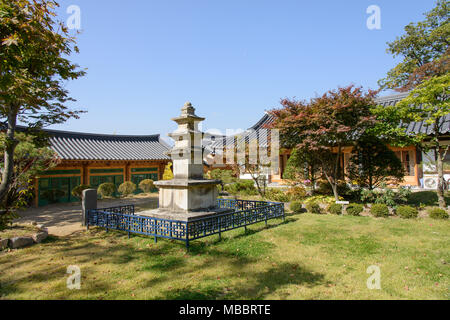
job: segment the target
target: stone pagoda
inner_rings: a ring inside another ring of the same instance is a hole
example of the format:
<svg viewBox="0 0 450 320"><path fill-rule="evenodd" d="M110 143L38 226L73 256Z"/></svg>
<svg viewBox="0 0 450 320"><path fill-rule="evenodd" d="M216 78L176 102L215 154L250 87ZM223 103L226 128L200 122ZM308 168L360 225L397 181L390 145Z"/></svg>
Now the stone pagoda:
<svg viewBox="0 0 450 320"><path fill-rule="evenodd" d="M217 185L222 182L219 180L208 180L204 178L203 171L203 161L202 142L203 134L199 129L199 123L206 119L195 115L195 109L188 101L181 110L181 116L171 119L178 124L178 128L168 135L175 140L175 146L167 153L172 158L174 179L170 180L157 181L155 184L159 189L159 209L149 211L139 214L149 216L155 216L160 218L182 220L187 221L194 218L221 213L229 210L217 209L217 200L218 192Z"/></svg>

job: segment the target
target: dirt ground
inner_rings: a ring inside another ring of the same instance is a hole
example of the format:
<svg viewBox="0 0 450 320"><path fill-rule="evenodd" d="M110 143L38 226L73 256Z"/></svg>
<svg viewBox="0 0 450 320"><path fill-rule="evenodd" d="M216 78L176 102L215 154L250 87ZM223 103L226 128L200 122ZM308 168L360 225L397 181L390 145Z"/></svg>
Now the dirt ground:
<svg viewBox="0 0 450 320"><path fill-rule="evenodd" d="M35 222L43 225L48 228L50 234L57 236L66 236L78 231L83 230L84 227L81 224L81 202L76 203L56 204L37 208L29 208L23 211L18 212L19 218L13 222L23 224ZM114 207L123 205L134 204L136 212L156 208L158 203L158 194L151 194L147 195L139 195L132 197L117 199L106 199L98 201L98 208Z"/></svg>

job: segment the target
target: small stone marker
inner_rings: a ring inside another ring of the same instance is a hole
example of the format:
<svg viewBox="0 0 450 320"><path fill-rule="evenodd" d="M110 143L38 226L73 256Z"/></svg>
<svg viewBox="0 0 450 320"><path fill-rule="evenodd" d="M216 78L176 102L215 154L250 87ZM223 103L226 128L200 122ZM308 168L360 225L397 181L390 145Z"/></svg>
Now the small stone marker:
<svg viewBox="0 0 450 320"><path fill-rule="evenodd" d="M34 241L32 237L14 237L9 240L9 246L11 249L15 249L22 248L28 246L30 246L34 244Z"/></svg>
<svg viewBox="0 0 450 320"><path fill-rule="evenodd" d="M95 189L87 189L82 192L82 225L85 226L86 224L87 214L86 216L87 210L90 210L97 209L97 190Z"/></svg>
<svg viewBox="0 0 450 320"><path fill-rule="evenodd" d="M33 234L32 237L33 241L36 243L40 243L48 237L48 233L46 232L38 232L40 233Z"/></svg>
<svg viewBox="0 0 450 320"><path fill-rule="evenodd" d="M345 205L349 205L349 201L336 201L336 204Z"/></svg>

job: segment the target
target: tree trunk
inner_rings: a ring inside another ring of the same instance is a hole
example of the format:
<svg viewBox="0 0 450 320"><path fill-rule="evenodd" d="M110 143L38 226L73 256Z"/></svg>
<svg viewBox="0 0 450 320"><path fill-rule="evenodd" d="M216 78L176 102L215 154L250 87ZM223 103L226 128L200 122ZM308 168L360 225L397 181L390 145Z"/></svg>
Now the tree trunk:
<svg viewBox="0 0 450 320"><path fill-rule="evenodd" d="M17 114L14 107L13 109L12 107L7 119L8 125L6 133L5 143L4 162L4 169L2 173L2 180L0 184L0 202L4 202L3 201L7 194L13 177L14 169L14 152L16 147L18 143L15 139L16 122Z"/></svg>
<svg viewBox="0 0 450 320"><path fill-rule="evenodd" d="M443 153L440 149L436 152L437 156L437 162L438 182L438 186L437 191L439 207L444 209L446 204L445 202L444 191L444 178L443 157Z"/></svg>

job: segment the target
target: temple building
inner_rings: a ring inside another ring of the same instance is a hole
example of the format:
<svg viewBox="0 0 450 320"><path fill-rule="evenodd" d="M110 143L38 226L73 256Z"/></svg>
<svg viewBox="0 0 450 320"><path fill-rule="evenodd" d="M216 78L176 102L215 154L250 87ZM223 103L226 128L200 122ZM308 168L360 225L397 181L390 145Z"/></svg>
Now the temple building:
<svg viewBox="0 0 450 320"><path fill-rule="evenodd" d="M89 185L95 188L106 182L114 183L117 187L125 181L131 181L137 185L144 179L161 180L166 164L171 160L165 153L171 148L160 139L160 134L139 136L93 134L51 130L44 130L49 136L50 148L55 151L60 159L60 163L55 167L41 174L35 181L35 206L49 205L48 190L60 190L58 198L51 201L60 203L80 201L71 195L72 189L80 184Z"/></svg>
<svg viewBox="0 0 450 320"><path fill-rule="evenodd" d="M405 173L404 181L400 185L426 189L437 189L437 174L435 166L432 163L434 158L432 153L425 153L415 146L411 145L412 146L400 147L389 146L390 149L396 153L403 165ZM275 185L282 185L286 182L282 178L292 150L286 149L282 149L279 156L279 167L278 172L266 175L266 178L269 183ZM258 130L267 128L275 119L269 113L265 113L261 119L253 126L248 129L248 137L255 135ZM428 135L432 133L432 128L423 121L410 123L405 126L406 133L424 133ZM378 98L374 101L378 104L385 106L394 106L401 100L406 97L409 93L402 93ZM448 140L450 145L450 115L441 119L440 132L444 135L448 135ZM215 142L211 144L210 149L216 149L215 152L219 152L220 148L230 143L228 137L216 137L216 140L221 139L220 143ZM350 146L343 149L343 154L341 166L345 169L348 165L352 150ZM445 172L444 179L450 183L450 151L445 158L444 167ZM226 168L226 165L215 165L211 163L214 168ZM239 178L246 179L250 179L249 175L244 174Z"/></svg>

